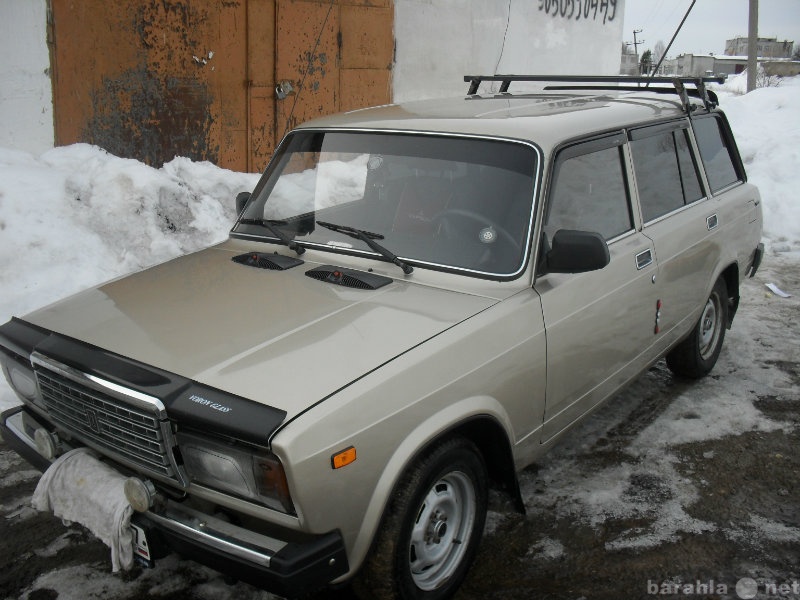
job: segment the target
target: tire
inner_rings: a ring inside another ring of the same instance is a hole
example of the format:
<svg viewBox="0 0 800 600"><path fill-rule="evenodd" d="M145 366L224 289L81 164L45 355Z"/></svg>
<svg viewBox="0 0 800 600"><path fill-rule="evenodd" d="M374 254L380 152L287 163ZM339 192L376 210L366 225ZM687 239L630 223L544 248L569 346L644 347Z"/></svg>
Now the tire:
<svg viewBox="0 0 800 600"><path fill-rule="evenodd" d="M354 590L362 599L395 600L443 600L451 597L462 583L474 558L481 539L487 510L487 472L482 456L472 443L462 438L451 438L435 446L406 472L395 489L370 552L354 582Z"/></svg>
<svg viewBox="0 0 800 600"><path fill-rule="evenodd" d="M666 355L667 366L677 375L688 378L698 379L708 374L713 368L716 363L722 347L728 322L729 297L726 283L721 277L716 282L699 319L689 336Z"/></svg>

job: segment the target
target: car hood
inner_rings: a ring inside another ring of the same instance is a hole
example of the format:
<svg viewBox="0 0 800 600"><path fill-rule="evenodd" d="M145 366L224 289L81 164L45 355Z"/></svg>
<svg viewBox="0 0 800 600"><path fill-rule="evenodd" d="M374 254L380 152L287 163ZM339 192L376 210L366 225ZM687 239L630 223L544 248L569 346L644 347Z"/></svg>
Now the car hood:
<svg viewBox="0 0 800 600"><path fill-rule="evenodd" d="M309 262L284 271L266 270L231 262L235 251L222 245L189 255L85 291L25 316L30 323L202 383L286 411L289 418L410 349L493 304L496 300L396 280L377 290L352 289L313 279L304 274L320 264Z"/></svg>

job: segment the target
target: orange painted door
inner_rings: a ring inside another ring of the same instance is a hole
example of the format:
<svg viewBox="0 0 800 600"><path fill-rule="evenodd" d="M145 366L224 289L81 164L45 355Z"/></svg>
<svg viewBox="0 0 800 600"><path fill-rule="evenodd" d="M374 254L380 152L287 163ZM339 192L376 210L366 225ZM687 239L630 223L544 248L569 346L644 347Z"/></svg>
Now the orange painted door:
<svg viewBox="0 0 800 600"><path fill-rule="evenodd" d="M282 87L283 93L279 95L276 88L276 141L280 140L286 132L298 124L318 116L339 110L339 71L340 67L339 44L340 37L339 8L335 3L300 0L278 0L276 7L276 86Z"/></svg>

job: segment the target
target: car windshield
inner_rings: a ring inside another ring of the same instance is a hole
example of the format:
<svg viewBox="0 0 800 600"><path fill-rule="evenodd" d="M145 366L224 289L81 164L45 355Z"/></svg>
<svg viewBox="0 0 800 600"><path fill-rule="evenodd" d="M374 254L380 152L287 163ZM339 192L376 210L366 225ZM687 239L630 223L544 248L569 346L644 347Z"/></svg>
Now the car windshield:
<svg viewBox="0 0 800 600"><path fill-rule="evenodd" d="M381 256L361 240L324 226L320 222L365 231L398 258L415 266L463 271L480 276L512 277L521 271L530 234L535 177L539 156L532 146L516 142L477 138L395 133L302 131L291 134L282 144L232 233L238 237L276 238L257 222L266 220L305 248L315 247L333 251Z"/></svg>

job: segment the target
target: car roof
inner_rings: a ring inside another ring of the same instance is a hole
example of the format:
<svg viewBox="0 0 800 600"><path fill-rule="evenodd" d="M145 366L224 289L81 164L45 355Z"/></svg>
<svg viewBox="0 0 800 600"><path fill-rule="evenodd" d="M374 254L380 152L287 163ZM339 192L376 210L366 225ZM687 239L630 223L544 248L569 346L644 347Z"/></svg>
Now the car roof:
<svg viewBox="0 0 800 600"><path fill-rule="evenodd" d="M419 101L361 109L305 122L300 128L330 128L409 131L475 135L516 139L534 142L546 153L565 141L607 131L673 118L685 117L683 106L677 96L644 91L620 91L604 90L600 92L571 91L478 95L447 99ZM702 103L693 99L692 106L702 110Z"/></svg>

